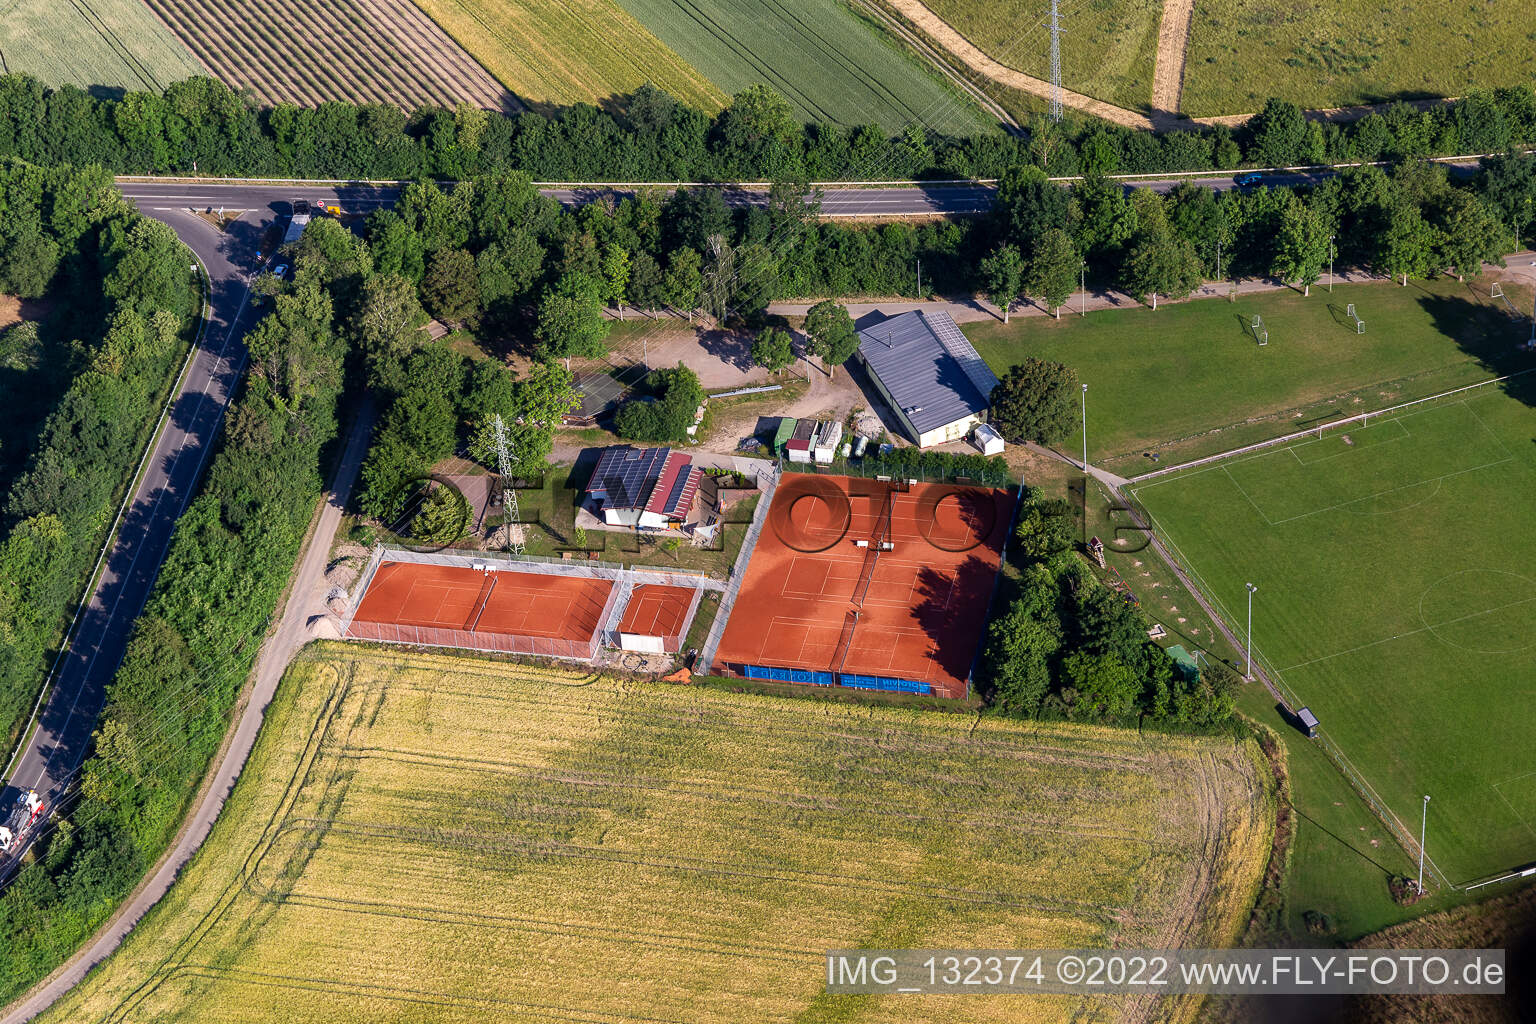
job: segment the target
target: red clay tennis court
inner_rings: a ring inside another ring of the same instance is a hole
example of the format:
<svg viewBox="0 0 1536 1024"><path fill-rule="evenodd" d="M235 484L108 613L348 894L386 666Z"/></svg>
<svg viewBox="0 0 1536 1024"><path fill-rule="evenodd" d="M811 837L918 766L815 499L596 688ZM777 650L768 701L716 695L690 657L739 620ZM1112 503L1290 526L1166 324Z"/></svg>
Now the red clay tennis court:
<svg viewBox="0 0 1536 1024"><path fill-rule="evenodd" d="M750 677L963 697L981 635L1012 512L1014 496L1006 490L936 484L911 485L844 477L786 475L779 486L714 659L724 667Z"/></svg>
<svg viewBox="0 0 1536 1024"><path fill-rule="evenodd" d="M347 629L348 637L552 656L591 658L596 654L599 632L613 597L612 581L578 576L508 571L486 572L470 567L386 561L378 567Z"/></svg>
<svg viewBox="0 0 1536 1024"><path fill-rule="evenodd" d="M696 592L693 588L652 584L646 584L634 588L619 625L619 632L664 637L675 637L679 635L685 623Z"/></svg>

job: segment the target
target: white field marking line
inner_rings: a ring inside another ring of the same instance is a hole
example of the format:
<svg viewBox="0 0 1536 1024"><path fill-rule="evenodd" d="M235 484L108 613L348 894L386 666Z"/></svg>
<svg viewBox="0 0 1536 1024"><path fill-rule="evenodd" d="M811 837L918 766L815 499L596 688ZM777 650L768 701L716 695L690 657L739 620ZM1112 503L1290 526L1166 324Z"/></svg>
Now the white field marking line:
<svg viewBox="0 0 1536 1024"><path fill-rule="evenodd" d="M1352 455L1360 455L1382 445L1414 436L1401 423L1396 417L1386 421L1395 424L1401 429L1399 434L1365 447L1357 449L1347 447L1342 451L1307 461L1301 460L1297 449L1322 444L1321 440L1316 439L1286 446L1286 450L1291 451L1302 467L1310 467L1335 459Z"/></svg>
<svg viewBox="0 0 1536 1024"><path fill-rule="evenodd" d="M1516 808L1500 788L1501 783L1494 783L1490 787L1510 810L1517 820L1532 836L1536 838L1536 830L1526 818Z"/></svg>
<svg viewBox="0 0 1536 1024"><path fill-rule="evenodd" d="M1481 427L1506 454L1513 458L1513 454L1498 435L1491 430L1483 419L1469 406L1464 398L1459 402Z"/></svg>
<svg viewBox="0 0 1536 1024"><path fill-rule="evenodd" d="M1437 623L1427 624L1421 627L1307 661L1288 666L1284 671L1290 671L1354 653L1365 649L1452 625L1526 604L1536 601L1536 596L1532 596Z"/></svg>
<svg viewBox="0 0 1536 1024"><path fill-rule="evenodd" d="M1325 737L1335 755L1347 765L1353 781L1357 782L1380 807L1393 818L1399 828L1407 829L1401 818L1391 809L1391 805L1381 794L1347 754L1340 743ZM1295 695L1299 696L1289 682L1285 680L1283 674L1265 658L1260 660L1275 677L1283 688ZM1427 852L1420 849L1425 861L1446 884L1455 887L1450 881L1449 876ZM1388 824L1389 833L1392 827ZM1372 808L1373 816L1376 811Z"/></svg>
<svg viewBox="0 0 1536 1024"><path fill-rule="evenodd" d="M249 355L246 351L237 366L233 368L233 377L223 403L219 406L216 416L209 426L209 433L203 445L191 479L175 518L178 523L197 488L203 465L213 447L224 413L238 388ZM250 280L247 276L245 290L219 353L213 360L199 397L206 399L208 391L218 375L217 369L224 361L229 344L234 338L250 296ZM46 777L59 748L55 748L40 769L36 780L30 788L36 789ZM152 574L156 578L175 538L175 523L173 523L171 533ZM64 718L65 728L72 721L85 686L78 687L68 713ZM88 677L101 651L101 642L98 637L84 670ZM141 543L135 551L129 565L121 578L126 579L131 576L145 545ZM168 487L157 488L155 501L150 514L150 522L154 520ZM184 432L173 458L173 465L179 462L190 438L190 433ZM108 624L114 619L126 587L121 587L107 615ZM139 610L133 617L136 621L149 599L153 584L145 591ZM170 481L171 472L166 474L166 483Z"/></svg>
<svg viewBox="0 0 1536 1024"><path fill-rule="evenodd" d="M1518 781L1536 775L1536 770L1511 777L1492 784L1496 788L1506 784Z"/></svg>
<svg viewBox="0 0 1536 1024"><path fill-rule="evenodd" d="M1468 468L1390 488L1323 508L1310 511L1270 523L1271 526L1277 526L1316 515L1340 509L1389 494L1430 483L1442 484L1446 479L1479 471L1514 461L1514 455L1505 458Z"/></svg>
<svg viewBox="0 0 1536 1024"><path fill-rule="evenodd" d="M1268 526L1272 527L1276 525L1250 496L1231 473L1227 467L1223 466L1223 471L1231 483L1260 516Z"/></svg>
<svg viewBox="0 0 1536 1024"><path fill-rule="evenodd" d="M1203 592L1225 621L1234 623L1242 621L1232 615L1219 595L1203 578L1166 529L1159 528L1159 535L1163 544L1170 549L1186 573ZM1349 757L1338 742L1329 740L1329 748L1348 769L1347 780L1358 784L1372 801L1394 820L1400 828L1405 826L1386 801ZM1283 697L1296 707L1302 706L1300 695L1279 669L1247 635L1242 640L1257 663L1268 673ZM1426 852L1425 859L1435 873L1449 884L1449 877ZM1372 815L1376 815L1376 808L1371 808Z"/></svg>
<svg viewBox="0 0 1536 1024"><path fill-rule="evenodd" d="M1368 516L1394 515L1423 505L1437 498L1443 489L1444 478L1435 478L1435 489L1429 494L1407 505L1382 511L1356 511L1347 507L1343 510L1351 515Z"/></svg>

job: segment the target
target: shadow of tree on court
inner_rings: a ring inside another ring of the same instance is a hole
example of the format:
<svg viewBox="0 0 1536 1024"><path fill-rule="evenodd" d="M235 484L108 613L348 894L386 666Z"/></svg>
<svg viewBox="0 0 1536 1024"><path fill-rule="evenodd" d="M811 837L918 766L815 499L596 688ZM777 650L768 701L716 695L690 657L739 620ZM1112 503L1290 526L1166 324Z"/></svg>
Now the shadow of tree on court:
<svg viewBox="0 0 1536 1024"><path fill-rule="evenodd" d="M995 567L976 555L969 555L952 570L947 572L925 567L918 571L915 593L914 616L934 647L934 658L945 671L960 680L967 677L981 640L982 626L995 575Z"/></svg>

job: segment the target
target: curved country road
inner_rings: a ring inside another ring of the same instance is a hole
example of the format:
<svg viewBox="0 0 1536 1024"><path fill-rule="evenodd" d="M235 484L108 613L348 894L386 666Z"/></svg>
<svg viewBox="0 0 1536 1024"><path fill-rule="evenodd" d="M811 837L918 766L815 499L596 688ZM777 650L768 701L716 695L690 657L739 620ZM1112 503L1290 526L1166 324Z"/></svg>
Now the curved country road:
<svg viewBox="0 0 1536 1024"><path fill-rule="evenodd" d="M143 202L145 213L170 225L206 267L210 279L209 322L168 411L97 584L64 656L35 733L17 758L9 781L14 787L39 789L51 807L79 768L90 742L105 693L165 556L176 522L193 494L246 361L243 336L256 320L249 307L249 276L257 268L256 245L274 213L266 209L236 223L224 234L184 209L156 209ZM362 457L372 417L366 407L356 417L337 473L336 491L330 496L303 557L280 624L264 643L238 722L213 775L173 845L149 877L98 933L59 970L5 1010L4 1024L20 1024L44 1010L115 949L141 916L160 899L206 836L253 745L265 709L286 664L308 638L308 619L322 600L325 562L347 493Z"/></svg>
<svg viewBox="0 0 1536 1024"><path fill-rule="evenodd" d="M54 675L52 689L32 735L11 764L5 798L13 800L16 790L36 789L51 808L74 777L86 753L104 697L105 686L116 672L134 623L144 605L169 545L174 526L194 491L246 359L242 338L253 319L249 312L247 265L241 258L240 234L221 235L209 225L186 211L161 211L150 214L168 223L196 255L209 274L209 317L177 392L168 405L142 476L128 505L101 574Z"/></svg>

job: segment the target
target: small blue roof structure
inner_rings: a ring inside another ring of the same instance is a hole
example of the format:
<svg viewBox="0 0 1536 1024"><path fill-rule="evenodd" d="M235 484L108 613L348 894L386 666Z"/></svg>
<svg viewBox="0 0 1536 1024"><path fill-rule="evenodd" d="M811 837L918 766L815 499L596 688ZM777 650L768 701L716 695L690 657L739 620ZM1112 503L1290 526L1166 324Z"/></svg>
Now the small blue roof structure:
<svg viewBox="0 0 1536 1024"><path fill-rule="evenodd" d="M904 420L920 435L971 416L984 416L989 407L991 392L999 381L946 311L912 310L861 330L858 356Z"/></svg>

